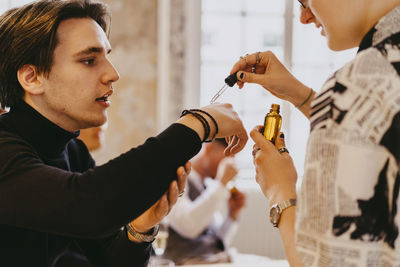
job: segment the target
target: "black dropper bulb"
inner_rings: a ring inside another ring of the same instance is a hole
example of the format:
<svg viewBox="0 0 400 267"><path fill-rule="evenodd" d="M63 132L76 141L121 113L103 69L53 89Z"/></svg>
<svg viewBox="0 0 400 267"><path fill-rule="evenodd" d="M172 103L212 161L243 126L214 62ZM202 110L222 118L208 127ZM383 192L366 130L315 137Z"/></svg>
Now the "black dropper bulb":
<svg viewBox="0 0 400 267"><path fill-rule="evenodd" d="M228 86L233 87L238 80L236 75L238 71L228 76L225 80L225 82Z"/></svg>

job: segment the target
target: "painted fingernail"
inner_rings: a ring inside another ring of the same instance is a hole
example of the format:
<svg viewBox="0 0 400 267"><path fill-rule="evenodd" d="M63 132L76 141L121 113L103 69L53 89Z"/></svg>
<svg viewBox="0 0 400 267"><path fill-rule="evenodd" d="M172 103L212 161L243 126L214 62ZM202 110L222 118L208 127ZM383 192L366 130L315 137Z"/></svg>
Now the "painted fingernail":
<svg viewBox="0 0 400 267"><path fill-rule="evenodd" d="M280 138L284 139L284 133L281 133L280 136Z"/></svg>
<svg viewBox="0 0 400 267"><path fill-rule="evenodd" d="M244 77L244 73L242 72L239 76L240 79L243 79Z"/></svg>

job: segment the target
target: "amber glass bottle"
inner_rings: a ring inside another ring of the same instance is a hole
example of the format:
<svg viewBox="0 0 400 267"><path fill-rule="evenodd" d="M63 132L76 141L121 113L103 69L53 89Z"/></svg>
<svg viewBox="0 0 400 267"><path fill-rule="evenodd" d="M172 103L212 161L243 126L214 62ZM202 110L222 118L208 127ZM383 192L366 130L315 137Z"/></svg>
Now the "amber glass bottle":
<svg viewBox="0 0 400 267"><path fill-rule="evenodd" d="M280 110L280 106L277 104L272 104L271 107L270 112L266 115L264 123L264 130L263 134L265 138L273 143L275 143L275 141L279 134L281 126L282 120L282 118L280 114L279 115Z"/></svg>

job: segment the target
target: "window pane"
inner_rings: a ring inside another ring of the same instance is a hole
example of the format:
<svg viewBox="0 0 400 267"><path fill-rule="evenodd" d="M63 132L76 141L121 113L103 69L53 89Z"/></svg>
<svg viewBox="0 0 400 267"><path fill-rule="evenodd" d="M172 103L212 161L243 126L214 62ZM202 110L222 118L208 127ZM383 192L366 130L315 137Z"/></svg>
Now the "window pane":
<svg viewBox="0 0 400 267"><path fill-rule="evenodd" d="M208 13L216 12L220 14L233 12L236 13L240 11L241 10L242 2L241 0L202 0L202 8L203 12Z"/></svg>
<svg viewBox="0 0 400 267"><path fill-rule="evenodd" d="M31 0L1 0L0 3L0 14L2 14L9 9L13 7L16 7L21 6L27 3L31 2Z"/></svg>
<svg viewBox="0 0 400 267"><path fill-rule="evenodd" d="M218 61L232 61L237 55L241 53L241 42L237 35L237 31L240 27L241 21L239 16L229 15L225 15L203 14L202 25L202 62L210 61L214 62Z"/></svg>
<svg viewBox="0 0 400 267"><path fill-rule="evenodd" d="M277 0L245 0L244 3L244 9L246 12L259 13L276 14L283 15L284 11L284 4L276 4ZM284 2L284 0L283 0L279 0L277 1Z"/></svg>
<svg viewBox="0 0 400 267"><path fill-rule="evenodd" d="M284 15L284 1L264 0L221 1L205 0L203 4L202 23L201 80L201 104L206 105L223 84L225 79L233 65L241 55L258 51L271 50L279 57L283 57ZM238 90L237 86L230 88L219 98L217 102L230 102L243 120L245 128L249 131L256 125L262 125L266 114L269 110L271 103L281 104L280 100L274 97L258 85L247 84L244 90ZM254 178L254 168L251 153L253 142L250 141L242 152L235 156L241 171L241 177L248 178ZM224 7L229 4L229 8Z"/></svg>
<svg viewBox="0 0 400 267"><path fill-rule="evenodd" d="M281 58L283 57L284 27L284 20L282 16L261 16L253 17L249 16L244 18L243 22L244 25L242 38L244 39L244 50L250 53L253 53L257 51L263 51L270 50L274 52L277 56Z"/></svg>

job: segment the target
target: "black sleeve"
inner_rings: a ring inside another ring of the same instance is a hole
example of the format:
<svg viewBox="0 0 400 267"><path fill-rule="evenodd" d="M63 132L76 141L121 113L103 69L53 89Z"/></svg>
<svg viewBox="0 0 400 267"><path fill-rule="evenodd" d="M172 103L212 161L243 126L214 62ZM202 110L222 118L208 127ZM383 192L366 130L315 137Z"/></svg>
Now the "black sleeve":
<svg viewBox="0 0 400 267"><path fill-rule="evenodd" d="M142 145L137 147L101 166L90 169L84 173L70 172L44 164L30 145L19 138L2 133L0 140L0 224L4 224L74 237L88 238L108 236L130 221L137 217L158 200L167 189L171 181L176 178L176 170L197 153L201 147L201 143L197 133L181 124L173 124L158 136L149 139Z"/></svg>
<svg viewBox="0 0 400 267"><path fill-rule="evenodd" d="M110 237L99 240L81 239L76 241L79 248L83 250L90 261L95 266L101 266L106 267L110 266L127 267L135 266L136 267L146 267L150 256L151 248L151 243L144 242L140 243L131 242L128 238L125 228L111 235Z"/></svg>

